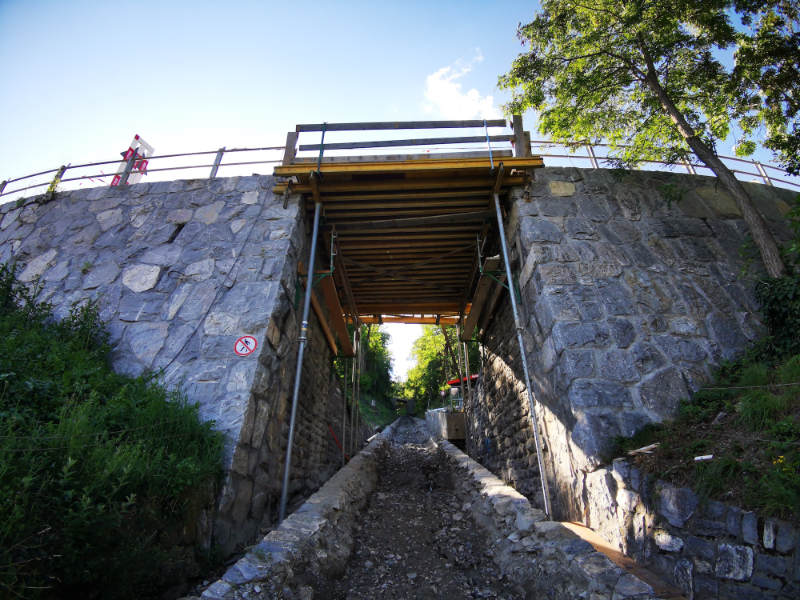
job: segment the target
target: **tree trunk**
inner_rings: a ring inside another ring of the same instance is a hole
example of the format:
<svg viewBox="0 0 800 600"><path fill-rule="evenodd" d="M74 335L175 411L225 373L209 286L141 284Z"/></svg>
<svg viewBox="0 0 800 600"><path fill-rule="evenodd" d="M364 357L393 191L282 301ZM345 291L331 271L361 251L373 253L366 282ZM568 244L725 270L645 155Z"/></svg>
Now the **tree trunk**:
<svg viewBox="0 0 800 600"><path fill-rule="evenodd" d="M644 81L656 95L683 137L696 156L714 173L733 197L742 214L743 219L748 226L770 277L779 277L785 274L785 266L781 258L777 243L768 228L765 221L753 204L749 195L742 184L712 150L698 136L661 85L654 70L650 69Z"/></svg>

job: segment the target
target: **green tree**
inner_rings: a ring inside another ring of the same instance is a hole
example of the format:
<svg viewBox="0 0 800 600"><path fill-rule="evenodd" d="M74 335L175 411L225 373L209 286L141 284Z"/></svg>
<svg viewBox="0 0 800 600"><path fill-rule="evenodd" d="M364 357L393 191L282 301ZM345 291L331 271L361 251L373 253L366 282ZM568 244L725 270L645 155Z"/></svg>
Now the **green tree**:
<svg viewBox="0 0 800 600"><path fill-rule="evenodd" d="M431 326L423 326L423 334L415 341L412 354L417 363L409 371L405 389L406 395L414 398L425 404L429 403L434 404L439 402L441 390L447 389L446 380L458 377L458 369L456 359L453 355L456 351L457 336L454 327L445 327ZM477 343L468 343L470 370L476 372L479 361ZM448 337L449 347L445 340L445 330Z"/></svg>
<svg viewBox="0 0 800 600"><path fill-rule="evenodd" d="M776 111L766 112L753 104L751 90L759 85L759 66L770 53L753 53L752 68L741 70L737 79L717 58L720 51L743 45L745 35L732 26L728 10L733 0L543 0L542 9L531 22L519 28L518 35L529 48L514 61L509 72L500 78L500 85L515 91L507 110L516 113L531 108L540 111L540 130L560 142L606 139L619 166L631 166L643 160L656 160L672 163L689 159L693 152L716 176L734 198L752 234L768 273L776 278L786 271L775 241L744 187L716 155L715 141L726 138L738 119L747 135L770 116L774 133L789 125ZM739 0L745 17L754 15L753 0Z"/></svg>
<svg viewBox="0 0 800 600"><path fill-rule="evenodd" d="M743 98L741 125L745 138L737 147L745 155L753 151L755 147L752 137L759 132L762 124L764 129L764 146L772 150L784 168L792 174L800 174L800 31L798 27L798 6L795 0L736 0L735 5L742 16L742 31L736 31L737 45L732 83L736 97Z"/></svg>

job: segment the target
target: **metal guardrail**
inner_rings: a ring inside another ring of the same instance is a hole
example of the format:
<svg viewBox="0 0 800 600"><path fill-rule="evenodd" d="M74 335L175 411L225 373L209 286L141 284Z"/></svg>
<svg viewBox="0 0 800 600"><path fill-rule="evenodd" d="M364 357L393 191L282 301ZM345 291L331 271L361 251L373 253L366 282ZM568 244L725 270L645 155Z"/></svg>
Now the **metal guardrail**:
<svg viewBox="0 0 800 600"><path fill-rule="evenodd" d="M294 159L299 151L317 152L324 148L326 153L358 148L372 149L378 147L407 148L424 146L423 150L433 156L438 152L454 150L467 151L486 149L487 136L470 136L458 138L439 138L332 143L324 143L324 132L361 130L366 128L343 127L351 124L301 125L287 136L287 145L255 148L238 148L158 155L147 157L148 164L160 160L162 164L171 159L214 155L213 162L147 168L146 174L153 175L210 168L208 178L215 179L220 170L238 167L286 163L287 157ZM0 198L39 188L55 189L56 185L71 184L72 189L87 182L93 185L108 185L114 174L96 170L104 166L118 167L121 161L117 159L64 166L6 180L0 182ZM608 164L607 145L578 143L569 145L558 144L548 140L529 140L532 153L543 158L547 166L574 165L576 161L592 168L600 168L603 163ZM720 157L740 179L752 178L766 184L800 190L800 177L792 177L776 166L755 161L721 155ZM502 127L505 121L485 121L367 123L371 129L397 130L413 123L418 130L427 123L431 127L473 127L479 126ZM493 150L509 149L523 140L528 141L527 132L521 132L521 123L514 122L512 135L488 136ZM693 161L670 165L657 161L642 161L642 165L661 167L665 170L684 169L690 174L714 175L703 163ZM223 159L233 154L246 153L250 156L264 152L276 152L276 159L260 160L242 160L223 163ZM300 132L323 132L322 139L314 144L297 145ZM128 160L130 168L137 159L135 154ZM740 166L749 164L751 171ZM87 174L83 171L95 169ZM23 183L20 188L13 185Z"/></svg>

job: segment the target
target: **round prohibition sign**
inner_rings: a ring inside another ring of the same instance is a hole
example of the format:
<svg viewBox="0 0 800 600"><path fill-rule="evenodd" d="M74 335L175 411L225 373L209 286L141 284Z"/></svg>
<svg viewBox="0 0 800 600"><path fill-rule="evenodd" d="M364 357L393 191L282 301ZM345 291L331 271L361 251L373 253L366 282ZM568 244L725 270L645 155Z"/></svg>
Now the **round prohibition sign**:
<svg viewBox="0 0 800 600"><path fill-rule="evenodd" d="M237 356L247 356L253 353L256 349L258 345L256 338L248 335L249 336L243 336L237 339L234 346L234 351Z"/></svg>

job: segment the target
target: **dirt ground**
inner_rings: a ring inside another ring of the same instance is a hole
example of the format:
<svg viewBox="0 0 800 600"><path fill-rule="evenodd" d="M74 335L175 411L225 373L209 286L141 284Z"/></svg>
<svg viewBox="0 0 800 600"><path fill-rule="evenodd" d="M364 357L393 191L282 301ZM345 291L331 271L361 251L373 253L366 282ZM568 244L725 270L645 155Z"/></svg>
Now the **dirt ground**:
<svg viewBox="0 0 800 600"><path fill-rule="evenodd" d="M354 534L355 543L353 552L343 577L325 583L325 589L315 589L314 597L347 600L382 598L400 599L479 598L516 599L511 584L501 574L493 562L482 533L452 490L449 471L441 466L433 445L426 445L428 438L423 421L405 416L397 426L386 462L381 468L378 485Z"/></svg>

